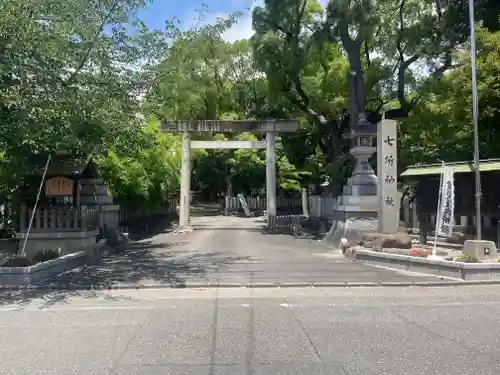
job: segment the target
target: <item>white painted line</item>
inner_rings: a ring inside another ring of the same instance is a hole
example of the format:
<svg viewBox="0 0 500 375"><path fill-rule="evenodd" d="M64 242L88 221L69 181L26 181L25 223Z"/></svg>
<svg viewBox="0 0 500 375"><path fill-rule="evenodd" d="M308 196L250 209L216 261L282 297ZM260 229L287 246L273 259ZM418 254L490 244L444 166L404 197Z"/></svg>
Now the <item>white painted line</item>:
<svg viewBox="0 0 500 375"><path fill-rule="evenodd" d="M463 279L437 275L422 273L412 271L408 271L382 266L369 264L361 263L359 263L371 267L388 270L396 272L400 274L409 276L426 277L430 277L438 279L450 280L455 281L464 281Z"/></svg>
<svg viewBox="0 0 500 375"><path fill-rule="evenodd" d="M426 302L420 303L404 302L394 303L381 301L373 302L373 304L370 300L370 305L378 306L397 307L428 307L433 301L437 302L435 306L444 307L474 306L479 305L494 305L492 306L500 305L500 301L485 301L463 302L443 302L428 298ZM319 303L309 302L306 304L293 304L294 309L295 308L326 307L330 307L334 308L343 307L347 308L352 307L363 307L368 306L366 302L359 303L355 302L333 303ZM326 298L330 299L329 297Z"/></svg>

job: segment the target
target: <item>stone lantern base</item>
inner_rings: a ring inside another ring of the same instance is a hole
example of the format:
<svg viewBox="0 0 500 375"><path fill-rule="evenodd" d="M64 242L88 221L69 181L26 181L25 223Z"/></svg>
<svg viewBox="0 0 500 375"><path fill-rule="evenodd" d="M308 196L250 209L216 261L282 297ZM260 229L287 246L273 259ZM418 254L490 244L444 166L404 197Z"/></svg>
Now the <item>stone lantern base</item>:
<svg viewBox="0 0 500 375"><path fill-rule="evenodd" d="M351 155L356 159L356 165L352 177L349 178L343 189L343 195L337 198L337 204L333 214L333 222L331 227L324 240L336 248L340 248L340 241L342 237L347 238L351 243L356 241L361 237L363 233L372 232L376 232L378 228L378 187L379 181L368 161L376 150L376 147L358 146L350 150Z"/></svg>

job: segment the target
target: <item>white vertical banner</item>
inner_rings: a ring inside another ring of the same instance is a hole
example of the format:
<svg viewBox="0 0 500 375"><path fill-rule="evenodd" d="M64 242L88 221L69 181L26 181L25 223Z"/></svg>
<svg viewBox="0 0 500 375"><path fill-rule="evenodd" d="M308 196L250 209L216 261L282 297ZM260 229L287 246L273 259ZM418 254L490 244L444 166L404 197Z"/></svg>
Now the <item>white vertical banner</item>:
<svg viewBox="0 0 500 375"><path fill-rule="evenodd" d="M455 198L454 179L454 171L452 167L447 166L443 166L441 180L438 205L436 223L436 235L443 237L451 237L453 231L454 221Z"/></svg>
<svg viewBox="0 0 500 375"><path fill-rule="evenodd" d="M250 211L247 203L244 196L241 193L237 195L240 202L244 211L246 216L249 217L251 216L251 212Z"/></svg>

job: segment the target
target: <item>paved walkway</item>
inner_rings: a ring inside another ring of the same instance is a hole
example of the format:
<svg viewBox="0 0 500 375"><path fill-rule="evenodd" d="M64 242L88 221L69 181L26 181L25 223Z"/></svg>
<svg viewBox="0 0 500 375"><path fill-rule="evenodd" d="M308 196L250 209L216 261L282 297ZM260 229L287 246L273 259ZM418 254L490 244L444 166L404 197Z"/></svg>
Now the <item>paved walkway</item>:
<svg viewBox="0 0 500 375"><path fill-rule="evenodd" d="M335 253L320 241L295 238L291 236L262 234L263 218L207 217L193 219L194 232L175 235L171 233L160 234L148 240L132 244L125 253L111 256L98 265L70 272L46 282L44 286L58 286L65 285L86 287L107 285L134 286L138 284L159 286L175 284L188 286L214 284L224 285L233 284L274 284L366 282L437 281L438 278L409 275L379 268L370 267L347 260L339 253Z"/></svg>

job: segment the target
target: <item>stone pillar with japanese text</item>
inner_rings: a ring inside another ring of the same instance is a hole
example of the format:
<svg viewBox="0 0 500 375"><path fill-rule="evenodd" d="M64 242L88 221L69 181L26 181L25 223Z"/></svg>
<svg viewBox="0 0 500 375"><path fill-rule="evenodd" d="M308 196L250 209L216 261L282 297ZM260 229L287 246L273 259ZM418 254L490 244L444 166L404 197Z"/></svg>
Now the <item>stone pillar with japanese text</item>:
<svg viewBox="0 0 500 375"><path fill-rule="evenodd" d="M397 179L397 122L394 120L384 119L378 124L377 145L377 168L379 183L378 232L383 233L390 234L398 232L399 220L399 205Z"/></svg>

